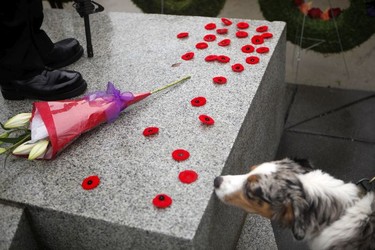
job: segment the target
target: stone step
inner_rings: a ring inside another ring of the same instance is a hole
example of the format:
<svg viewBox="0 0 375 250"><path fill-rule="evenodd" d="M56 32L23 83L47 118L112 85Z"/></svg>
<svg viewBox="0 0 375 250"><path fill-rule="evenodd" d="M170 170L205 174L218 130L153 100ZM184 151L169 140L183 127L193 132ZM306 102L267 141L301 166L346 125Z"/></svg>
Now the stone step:
<svg viewBox="0 0 375 250"><path fill-rule="evenodd" d="M7 249L22 250L29 250L38 249L38 245L34 238L34 236L30 227L23 208L0 204L0 249L3 250Z"/></svg>

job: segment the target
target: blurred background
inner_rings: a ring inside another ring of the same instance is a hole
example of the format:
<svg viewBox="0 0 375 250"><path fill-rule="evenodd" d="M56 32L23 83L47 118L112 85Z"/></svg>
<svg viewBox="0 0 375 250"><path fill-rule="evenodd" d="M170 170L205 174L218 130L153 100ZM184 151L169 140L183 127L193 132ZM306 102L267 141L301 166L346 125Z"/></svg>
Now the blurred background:
<svg viewBox="0 0 375 250"><path fill-rule="evenodd" d="M316 52L311 49L304 49L290 42L287 43L286 73L286 82L291 83L316 86L363 90L375 90L375 49L375 37L373 34L368 40L359 44L359 46L344 52L334 53L324 53ZM267 6L267 1L247 0L204 0L198 1L197 7L186 13L179 13L177 8L174 14L179 14L213 16L233 18L262 20L266 19L263 14L260 7L260 2ZM170 3L185 4L195 1L193 0L127 0L96 0L99 4L103 5L106 12L120 12L143 13L142 9L147 12L160 13L168 13L172 7ZM311 2L310 8L319 8L323 11L330 7L335 8L339 8L343 12L351 8L351 4L355 4L355 0L316 0ZM337 34L332 34L332 40L336 40L338 46L338 37L340 33L350 29L341 24L338 15L336 24L339 29ZM62 4L64 8L72 8L73 2L64 0ZM51 8L51 2L60 2L51 0L51 1L43 1L45 8ZM294 0L296 11L300 7L296 5L305 2L302 0ZM295 25L301 28L303 19L296 21ZM289 14L281 12L282 18L287 19ZM373 22L375 27L375 17L367 17ZM368 4L375 1L358 0ZM352 18L346 26L351 25L349 24L357 18ZM355 39L359 31L352 33ZM319 33L318 36L312 37L319 42ZM362 27L363 31L367 31L369 27ZM270 6L273 6L272 1L268 1ZM305 30L305 35L308 28L306 25ZM303 37L303 39L309 39L309 37ZM297 41L300 34L297 34ZM322 44L316 47L323 46Z"/></svg>

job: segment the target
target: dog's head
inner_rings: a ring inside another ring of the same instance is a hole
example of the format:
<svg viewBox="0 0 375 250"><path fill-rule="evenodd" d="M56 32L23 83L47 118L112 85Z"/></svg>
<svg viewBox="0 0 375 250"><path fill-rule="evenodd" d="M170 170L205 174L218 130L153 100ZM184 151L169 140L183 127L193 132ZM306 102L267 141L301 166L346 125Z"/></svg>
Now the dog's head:
<svg viewBox="0 0 375 250"><path fill-rule="evenodd" d="M243 175L227 176L220 176L215 178L214 183L215 191L218 197L224 202L241 208L250 213L255 213L271 219L275 220L292 229L295 238L299 240L304 239L306 231L304 219L304 213L308 208L303 187L297 175L308 173L312 168L307 160L291 160L286 158L282 160L264 163L256 166L251 167L251 171L247 174Z"/></svg>

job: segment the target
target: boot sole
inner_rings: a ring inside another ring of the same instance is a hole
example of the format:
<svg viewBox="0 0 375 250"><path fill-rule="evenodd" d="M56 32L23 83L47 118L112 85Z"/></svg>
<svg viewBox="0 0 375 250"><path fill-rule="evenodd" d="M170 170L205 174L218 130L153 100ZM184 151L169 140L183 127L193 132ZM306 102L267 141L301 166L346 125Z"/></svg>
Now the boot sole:
<svg viewBox="0 0 375 250"><path fill-rule="evenodd" d="M78 96L78 95L83 94L87 87L87 85L86 81L82 79L80 83L79 87L76 88L68 92L63 93L55 95L47 96L41 96L33 95L29 93L17 91L7 90L1 90L4 99L11 100L35 99L47 101L62 100L67 99Z"/></svg>

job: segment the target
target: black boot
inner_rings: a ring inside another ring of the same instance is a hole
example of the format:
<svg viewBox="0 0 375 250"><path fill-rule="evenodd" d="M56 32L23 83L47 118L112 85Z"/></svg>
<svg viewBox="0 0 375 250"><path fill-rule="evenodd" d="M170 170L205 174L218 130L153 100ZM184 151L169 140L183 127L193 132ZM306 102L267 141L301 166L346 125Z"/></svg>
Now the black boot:
<svg viewBox="0 0 375 250"><path fill-rule="evenodd" d="M46 101L68 99L82 94L87 89L87 84L79 72L66 70L55 70L51 71L45 70L41 73L26 80L14 80L5 82L1 82L1 91L4 99L13 100L21 100L26 98L33 99L48 100Z"/></svg>
<svg viewBox="0 0 375 250"><path fill-rule="evenodd" d="M55 43L54 44L53 49L48 53L44 54L46 55L41 54L44 64L48 67L52 69L56 69L64 67L69 65L77 61L83 54L83 48L76 39L72 38L68 38Z"/></svg>

